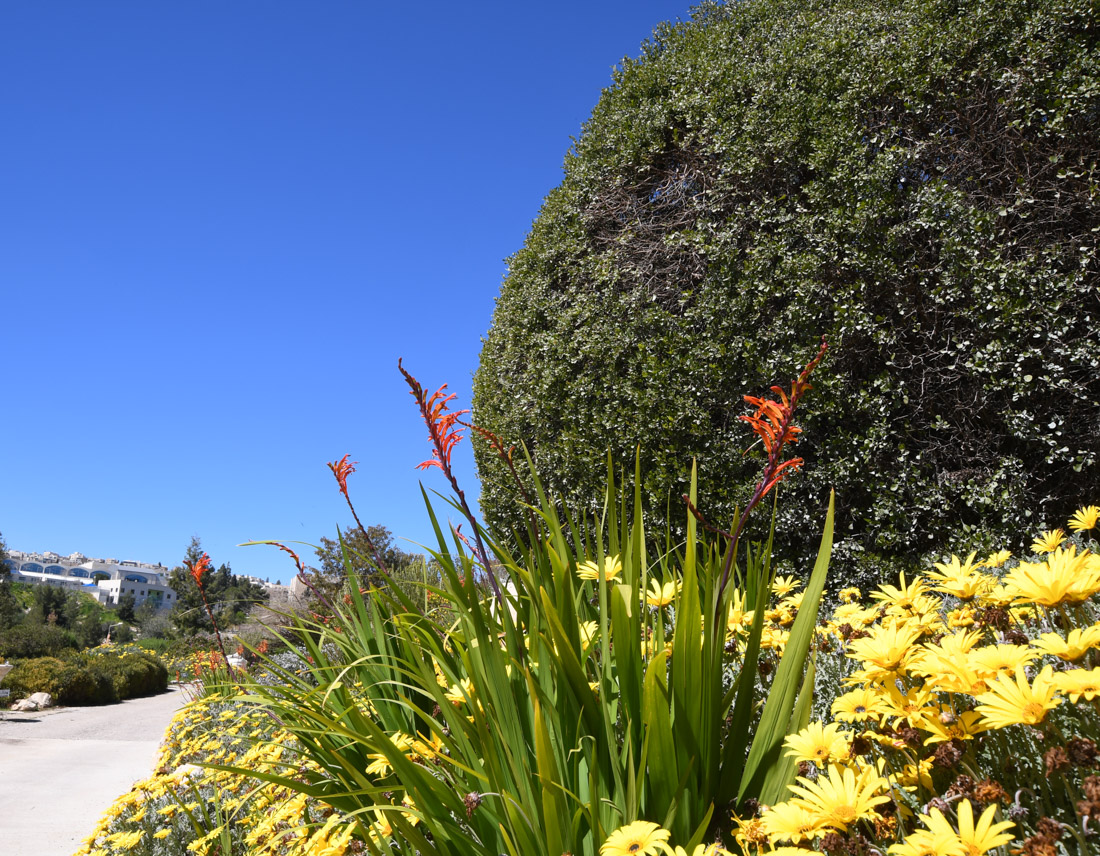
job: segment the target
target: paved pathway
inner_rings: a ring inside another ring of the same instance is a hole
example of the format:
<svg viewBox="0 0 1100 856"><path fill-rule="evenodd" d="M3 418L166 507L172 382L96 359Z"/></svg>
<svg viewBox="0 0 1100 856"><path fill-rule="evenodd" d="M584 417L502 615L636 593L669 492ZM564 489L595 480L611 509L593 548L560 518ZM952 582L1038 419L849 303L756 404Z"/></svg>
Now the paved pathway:
<svg viewBox="0 0 1100 856"><path fill-rule="evenodd" d="M0 712L0 855L72 856L116 797L129 790L134 782L150 775L160 741L174 713L186 702L183 693L173 686L166 694L99 707L65 708L34 713Z"/></svg>

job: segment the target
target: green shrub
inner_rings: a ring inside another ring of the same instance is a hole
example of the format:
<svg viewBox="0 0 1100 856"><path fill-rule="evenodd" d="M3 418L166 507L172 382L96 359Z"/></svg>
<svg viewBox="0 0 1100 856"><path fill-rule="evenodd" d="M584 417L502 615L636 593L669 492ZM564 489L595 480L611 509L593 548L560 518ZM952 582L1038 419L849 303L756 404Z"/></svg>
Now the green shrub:
<svg viewBox="0 0 1100 856"><path fill-rule="evenodd" d="M0 661L5 657L12 660L45 657L55 657L66 651L75 651L80 645L73 634L56 626L41 624L22 624L0 632Z"/></svg>
<svg viewBox="0 0 1100 856"><path fill-rule="evenodd" d="M62 705L80 706L109 704L119 701L123 698L107 674L85 662L82 657L64 663L64 666L58 676L60 687L55 696L55 702Z"/></svg>
<svg viewBox="0 0 1100 856"><path fill-rule="evenodd" d="M140 639L136 642L137 646L155 655L162 655L166 653L171 645L168 639L156 637L146 637Z"/></svg>
<svg viewBox="0 0 1100 856"><path fill-rule="evenodd" d="M42 657L18 662L1 683L0 686L11 690L12 698L22 698L36 692L46 692L56 697L60 689L60 676L65 666L64 662L54 657Z"/></svg>
<svg viewBox="0 0 1100 856"><path fill-rule="evenodd" d="M105 704L136 697L148 696L166 690L168 679L167 669L157 657L148 653L133 651L121 653L101 650L69 655L65 658L44 657L18 661L3 683L4 688L11 689L13 698L22 698L36 692L49 692L57 704L78 706Z"/></svg>
<svg viewBox="0 0 1100 856"><path fill-rule="evenodd" d="M1081 0L883 0L747 0L698 6L691 21L661 28L636 61L624 61L566 160L564 181L547 198L523 248L511 259L475 379L474 421L510 443L527 443L550 493L571 509L599 510L605 456L631 461L640 446L650 526L679 525L685 471L695 456L711 521L728 521L750 492L755 472L737 416L747 412L741 393L760 393L826 334L832 349L815 381L815 411L804 419L806 476L785 489L779 512L780 553L807 555L814 545L808 517L836 487L838 547L871 572L880 564L936 551L1021 546L1021 534L1064 520L1078 497L1100 493L1100 363L1097 334L1100 221L1100 118L1095 4ZM523 517L507 466L474 434L485 518L523 531ZM850 570L838 557L836 578Z"/></svg>
<svg viewBox="0 0 1100 856"><path fill-rule="evenodd" d="M93 705L110 703L119 700L109 678L97 670L89 667L78 659L63 660L53 657L43 657L18 662L3 682L3 686L12 691L12 698L24 698L40 691L51 694L55 703L63 705Z"/></svg>
<svg viewBox="0 0 1100 856"><path fill-rule="evenodd" d="M166 666L156 655L133 648L120 652L107 648L87 652L80 657L87 668L103 675L111 684L119 700L150 695L162 692L167 688L168 674Z"/></svg>

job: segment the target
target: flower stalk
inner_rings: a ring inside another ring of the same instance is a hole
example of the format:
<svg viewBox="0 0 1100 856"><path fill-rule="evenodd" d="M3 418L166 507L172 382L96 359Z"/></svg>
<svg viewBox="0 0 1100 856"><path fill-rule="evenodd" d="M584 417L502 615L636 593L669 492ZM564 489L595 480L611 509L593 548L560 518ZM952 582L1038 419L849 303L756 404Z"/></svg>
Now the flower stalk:
<svg viewBox="0 0 1100 856"><path fill-rule="evenodd" d="M198 559L193 561L185 558L184 563L195 582L199 592L206 612L211 621L218 646L231 678L235 680L232 667L230 665L218 624L207 598L205 590L205 576L212 570L209 555L204 552Z"/></svg>
<svg viewBox="0 0 1100 856"><path fill-rule="evenodd" d="M754 415L741 415L740 419L748 423L759 437L768 455L764 470L749 499L733 533L721 533L727 538L729 545L718 590L717 605L721 607L723 594L728 584L740 536L748 518L754 508L787 474L801 467L804 459L796 457L783 461L783 452L786 445L796 443L801 430L793 424L795 410L802 396L812 387L809 381L811 374L824 357L828 347L823 335L818 353L806 366L792 383L790 396L779 386L770 387L781 401L745 395L744 400L756 408Z"/></svg>
<svg viewBox="0 0 1100 856"><path fill-rule="evenodd" d="M448 405L456 396L446 394L446 383L429 396L423 386L405 369L400 358L397 367L408 384L427 427L433 450L433 457L418 465L418 469L438 468L443 472L456 496L464 515L471 524L477 557L487 574L495 597L499 605L504 607L504 597L484 545L478 524L454 473L451 463L451 454L456 444L461 440L464 424L459 419L470 410L449 411Z"/></svg>

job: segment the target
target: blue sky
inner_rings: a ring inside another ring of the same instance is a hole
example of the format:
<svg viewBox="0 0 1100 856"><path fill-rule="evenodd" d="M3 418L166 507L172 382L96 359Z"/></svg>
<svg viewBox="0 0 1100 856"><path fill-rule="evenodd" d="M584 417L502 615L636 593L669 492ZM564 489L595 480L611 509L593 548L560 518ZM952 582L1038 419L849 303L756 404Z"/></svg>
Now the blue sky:
<svg viewBox="0 0 1100 856"><path fill-rule="evenodd" d="M430 390L446 382L464 406L508 257L520 247L544 197L561 180L562 159L622 57L635 55L658 22L689 16L686 2L620 2L369 4L365 2L43 2L5 5L0 14L0 151L0 397L0 529L10 548L178 564L191 535L198 534L215 563L230 562L235 572L286 580L293 571L274 548L235 546L249 538L315 542L351 519L326 464L347 453L360 464L349 484L361 517L415 542L430 537L417 483L443 491L441 475L414 469L429 453L425 432L396 367L398 357ZM477 494L472 456L466 443L455 454L468 495Z"/></svg>

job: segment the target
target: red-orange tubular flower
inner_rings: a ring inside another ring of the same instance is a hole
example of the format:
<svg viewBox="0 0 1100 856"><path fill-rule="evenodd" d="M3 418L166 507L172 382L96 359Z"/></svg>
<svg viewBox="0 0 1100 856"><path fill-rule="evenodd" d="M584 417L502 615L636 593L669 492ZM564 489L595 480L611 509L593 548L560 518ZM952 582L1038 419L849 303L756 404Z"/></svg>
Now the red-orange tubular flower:
<svg viewBox="0 0 1100 856"><path fill-rule="evenodd" d="M790 396L778 385L770 388L779 397L778 401L745 395L744 400L757 409L753 415L741 415L740 419L749 423L760 438L768 455L768 462L752 499L759 501L789 472L803 465L803 459L796 457L784 462L780 461L784 445L795 443L803 430L793 425L794 411L801 396L813 386L808 382L811 374L825 355L827 344L823 337L818 354L810 361L792 384Z"/></svg>
<svg viewBox="0 0 1100 856"><path fill-rule="evenodd" d="M794 411L802 395L811 388L809 377L826 354L827 344L823 335L818 353L805 367L791 386L790 397L778 385L771 388L781 400L775 401L746 395L743 399L757 409L753 416L743 415L739 418L749 423L760 438L768 454L763 473L741 515L736 529L729 538L730 543L719 588L718 606L721 607L721 596L728 582L739 537L752 510L785 475L802 465L802 458L793 458L784 462L780 460L785 444L796 442L801 429L793 425Z"/></svg>
<svg viewBox="0 0 1100 856"><path fill-rule="evenodd" d="M349 455L345 454L341 460L337 462L329 462L328 466L333 473L338 483L340 491L342 492L346 499L349 499L347 485L347 477L356 471L355 466L358 462L348 462Z"/></svg>
<svg viewBox="0 0 1100 856"><path fill-rule="evenodd" d="M201 590L205 586L203 581L205 574L212 569L208 554L204 553L194 562L185 559L184 564L188 569L191 575Z"/></svg>
<svg viewBox="0 0 1100 856"><path fill-rule="evenodd" d="M460 420L461 416L468 414L469 410L448 412L448 404L458 396L454 394L446 395L447 384L442 385L432 396L427 396L423 387L413 376L402 367L399 359L398 367L410 387L410 393L416 401L429 431L432 446L433 458L417 464L417 469L426 469L435 466L450 476L451 453L463 436L464 424Z"/></svg>
<svg viewBox="0 0 1100 856"><path fill-rule="evenodd" d="M467 410L448 412L448 405L456 396L446 394L446 383L430 396L426 395L424 387L404 368L399 358L398 369L408 384L428 429L432 446L433 458L417 465L418 470L436 466L442 471L452 486L464 514L472 525L477 556L488 576L498 603L503 604L503 596L480 535L477 523L451 467L451 455L455 446L461 439L465 425L459 418L471 411Z"/></svg>

